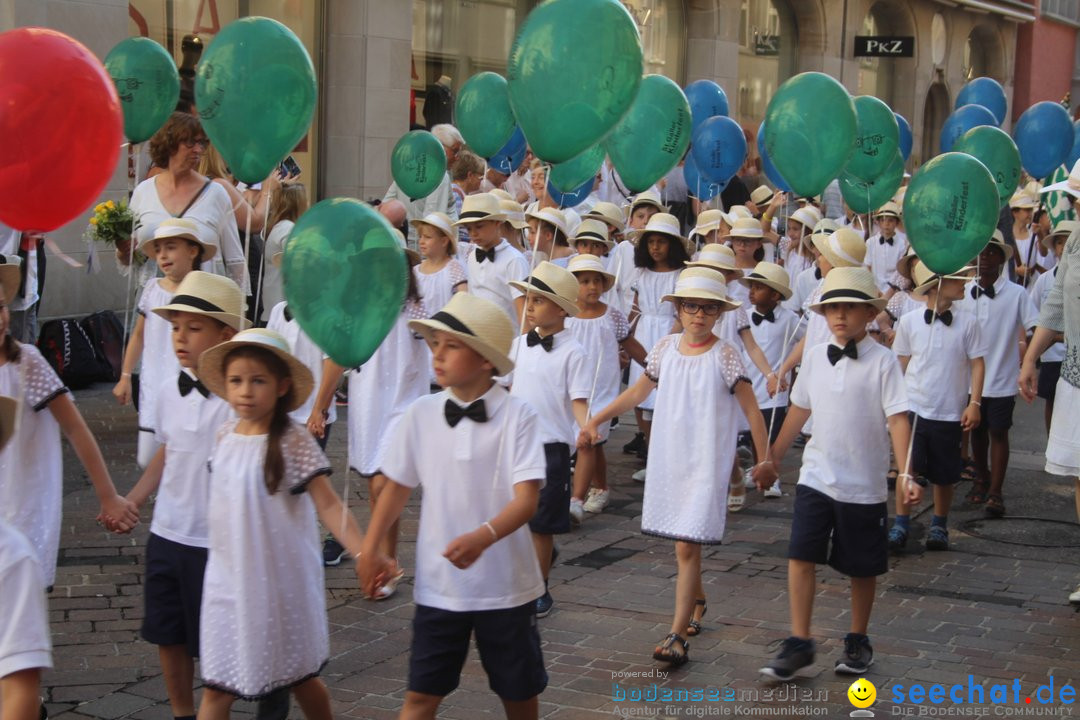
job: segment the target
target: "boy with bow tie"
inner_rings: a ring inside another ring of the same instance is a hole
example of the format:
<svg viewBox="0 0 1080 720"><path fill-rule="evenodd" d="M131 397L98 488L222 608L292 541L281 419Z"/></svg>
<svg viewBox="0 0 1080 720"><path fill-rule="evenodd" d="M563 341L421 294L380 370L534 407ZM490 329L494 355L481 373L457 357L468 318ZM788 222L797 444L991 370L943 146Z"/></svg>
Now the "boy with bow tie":
<svg viewBox="0 0 1080 720"><path fill-rule="evenodd" d="M954 484L959 482L962 468L961 435L979 425L985 367L985 350L980 327L971 313L953 307L953 303L963 298L966 280L973 268L968 266L948 275L936 275L919 260L912 269L913 297L925 297L927 308L922 312L909 312L897 321L893 349L905 371L906 388L915 418L910 470L913 475L923 477L933 486L934 512L926 543L927 550L936 551L948 550L947 516L952 502ZM896 490L896 517L889 535L890 550L904 549L909 532L910 510L904 503L903 485L898 482Z"/></svg>
<svg viewBox="0 0 1080 720"><path fill-rule="evenodd" d="M516 330L496 304L461 292L428 320L411 320L408 327L426 338L432 351L434 375L444 391L417 399L403 415L382 466L388 480L372 514L357 566L364 591L372 596L396 570L396 563L379 551L378 542L401 513L414 487L424 486L418 529L414 599L416 605L406 694L401 717L434 717L444 696L456 689L473 634L492 689L500 696L509 717L537 718L538 696L547 683L536 622L536 599L544 590L532 540L524 524L534 515L546 472L538 415L523 399L511 396L493 379L515 368L508 354Z"/></svg>
<svg viewBox="0 0 1080 720"><path fill-rule="evenodd" d="M496 303L517 326L524 308L524 301L519 293L515 292L508 283L522 279L529 273L529 266L523 254L501 237L502 223L507 217L497 196L489 193L467 195L463 202L460 218L454 225L456 229L468 225L473 249L467 258L467 273L470 294Z"/></svg>
<svg viewBox="0 0 1080 720"><path fill-rule="evenodd" d="M874 214L879 231L867 240L865 263L874 275L876 285L887 299L900 289L901 285L896 265L906 252L908 247L906 236L897 230L900 218L900 208L896 203L889 201Z"/></svg>

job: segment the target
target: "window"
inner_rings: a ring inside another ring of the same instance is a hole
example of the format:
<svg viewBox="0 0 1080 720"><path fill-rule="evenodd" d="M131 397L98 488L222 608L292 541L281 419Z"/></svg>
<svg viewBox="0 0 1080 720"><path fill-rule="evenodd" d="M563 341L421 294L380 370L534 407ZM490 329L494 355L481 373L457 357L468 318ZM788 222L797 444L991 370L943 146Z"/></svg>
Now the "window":
<svg viewBox="0 0 1080 720"><path fill-rule="evenodd" d="M1080 0L1041 0L1041 14L1050 18L1068 23L1080 27Z"/></svg>
<svg viewBox="0 0 1080 720"><path fill-rule="evenodd" d="M747 126L753 126L761 122L768 104L776 88L795 73L798 43L797 27L790 6L786 0L742 0L741 9L739 76L738 121Z"/></svg>

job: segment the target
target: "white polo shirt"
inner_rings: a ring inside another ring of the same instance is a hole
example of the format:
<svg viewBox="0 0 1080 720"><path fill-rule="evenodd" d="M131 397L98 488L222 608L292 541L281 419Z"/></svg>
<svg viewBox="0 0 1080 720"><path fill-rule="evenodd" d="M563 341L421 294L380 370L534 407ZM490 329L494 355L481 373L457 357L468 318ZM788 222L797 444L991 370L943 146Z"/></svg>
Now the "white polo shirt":
<svg viewBox="0 0 1080 720"><path fill-rule="evenodd" d="M796 276L794 284L792 288L792 296L787 300L783 302L783 306L796 313L802 313L804 309L804 305L819 283L821 278L818 275L818 269L815 265L802 271Z"/></svg>
<svg viewBox="0 0 1080 720"><path fill-rule="evenodd" d="M903 315L896 325L896 333L892 348L897 355L911 357L904 377L912 411L925 419L959 422L967 405L971 378L971 360L986 355L981 330L972 313L950 308L951 324L947 326L937 318L931 326L925 322L925 312L913 311Z"/></svg>
<svg viewBox="0 0 1080 720"><path fill-rule="evenodd" d="M1039 314L1027 293L1021 286L1002 276L994 284L995 298L991 299L984 294L976 300L971 296L975 281L967 283L964 299L954 304L954 308L971 312L980 326L985 346L986 376L983 393L983 397L1012 397L1017 394L1020 365L1019 342L1020 329L1029 331L1037 325Z"/></svg>
<svg viewBox="0 0 1080 720"><path fill-rule="evenodd" d="M150 531L162 538L188 546L209 548L208 510L210 476L208 462L217 438L216 434L221 425L235 416L231 408L223 399L211 394L206 398L195 388L185 396L180 395L177 376L162 379L157 403L158 427L157 437L165 446L165 464L156 497ZM195 377L190 371L183 369L184 374Z"/></svg>
<svg viewBox="0 0 1080 720"><path fill-rule="evenodd" d="M314 382L313 389L302 406L289 413L291 418L302 425L306 425L317 397L322 381L324 359L329 358L306 334L295 319L287 319L285 313L287 303L282 301L272 308L266 328L281 334L288 342L293 356L300 360L312 373ZM335 422L337 418L336 403L332 401L328 408L327 425Z"/></svg>
<svg viewBox="0 0 1080 720"><path fill-rule="evenodd" d="M774 321L763 320L758 324L754 324L753 319L756 313L752 306L746 306L751 320L750 331L772 368L777 369L803 335L804 324L799 316L780 305L773 309ZM759 407L763 409L778 407L786 407L788 403L788 391L777 392L775 396L769 397L767 389L767 380L753 363L741 342L737 347L741 349L744 364L751 379Z"/></svg>
<svg viewBox="0 0 1080 720"><path fill-rule="evenodd" d="M511 384L511 394L527 402L536 412L539 418L538 439L543 443L567 443L572 449L577 442L576 423L572 407L572 400L588 399L591 391L596 359L588 362L584 348L568 330L555 333L552 351L546 351L538 344L528 348L525 335L518 336L513 342L509 356L515 361L515 370L504 379Z"/></svg>
<svg viewBox="0 0 1080 720"><path fill-rule="evenodd" d="M23 670L52 667L50 630L48 625L44 575L35 551L26 537L5 521L0 518L0 586L3 590L0 594L0 678Z"/></svg>
<svg viewBox="0 0 1080 720"><path fill-rule="evenodd" d="M1057 273L1057 267L1040 274L1030 291L1030 297L1036 309L1040 311L1054 284ZM1063 362L1065 358L1065 343L1057 342L1044 352L1041 358L1042 362Z"/></svg>
<svg viewBox="0 0 1080 720"><path fill-rule="evenodd" d="M506 240L502 239L495 247L496 254L494 262L487 260L479 263L476 259L476 245L467 258L468 292L497 304L504 310L517 328L518 322L514 308L514 299L522 294L510 287L508 282L525 280L529 273L529 266L521 252L511 246Z"/></svg>
<svg viewBox="0 0 1080 720"><path fill-rule="evenodd" d="M857 346L858 358L842 357L835 366L829 362L827 354L828 343L814 345L804 353L800 373L791 392L791 403L813 412L814 432L804 450L799 482L841 502L864 504L885 503L889 494L886 478L889 467L890 441L886 420L889 416L907 411L909 407L902 372L896 356L867 335Z"/></svg>
<svg viewBox="0 0 1080 720"><path fill-rule="evenodd" d="M867 240L864 265L870 269L880 292L886 293L891 285L900 286L900 276L896 269L896 265L906 252L908 247L907 237L898 231L892 239L891 244L883 240L880 233L876 233Z"/></svg>
<svg viewBox="0 0 1080 720"><path fill-rule="evenodd" d="M535 600L545 591L527 523L489 547L472 566L461 571L442 556L449 542L497 516L512 499L516 483L534 481L542 488L546 472L545 456L539 437L537 414L522 400L511 396L497 383L483 395L488 421L480 424L464 417L453 429L445 420L444 409L447 400L466 407L447 390L420 398L405 412L387 450L382 469L393 482L412 488L423 486L417 542L414 601L419 605L460 612L513 608Z"/></svg>

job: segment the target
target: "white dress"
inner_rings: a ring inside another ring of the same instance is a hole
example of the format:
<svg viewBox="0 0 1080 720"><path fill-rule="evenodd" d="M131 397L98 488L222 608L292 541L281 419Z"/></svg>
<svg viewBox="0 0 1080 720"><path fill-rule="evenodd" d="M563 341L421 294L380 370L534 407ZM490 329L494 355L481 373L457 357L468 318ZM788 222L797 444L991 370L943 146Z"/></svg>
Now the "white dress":
<svg viewBox="0 0 1080 720"><path fill-rule="evenodd" d="M279 688L291 686L318 674L329 658L328 627L325 604L323 567L314 503L304 491L314 477L332 472L315 439L301 426L292 422L281 441L286 470L277 492L271 496L265 484L264 466L268 435L236 435L236 419L222 425L210 460L209 547L201 607L200 666L205 685L251 700Z"/></svg>
<svg viewBox="0 0 1080 720"><path fill-rule="evenodd" d="M456 259L451 258L445 266L435 273L427 274L421 272L419 265L413 268L421 298L425 307L429 313L434 314L443 308L450 300L454 292L453 288L467 281L466 270ZM429 363L428 378L430 384L435 384L434 372Z"/></svg>
<svg viewBox="0 0 1080 720"><path fill-rule="evenodd" d="M621 370L619 362L619 344L629 336L629 326L624 314L609 305L604 315L593 319L571 318L566 319L566 327L570 333L584 348L587 360L586 364L590 374L589 381L595 386L589 411L591 416L609 405L619 394L621 379ZM599 429L601 440L607 441L610 431L610 423L603 423Z"/></svg>
<svg viewBox="0 0 1080 720"><path fill-rule="evenodd" d="M276 305L285 299L282 276L280 266L273 263L272 259L276 253L284 252L286 241L294 226L294 222L290 220L283 220L276 223L267 235L264 246L263 278L260 299L263 308L261 318L262 322L268 322L271 311Z"/></svg>
<svg viewBox="0 0 1080 720"><path fill-rule="evenodd" d="M404 412L413 401L429 392L430 353L424 340L415 335L407 326L408 320L428 318L424 303L409 301L392 329L374 354L364 365L350 373L348 391L350 402L348 417L348 450L350 467L366 477L380 472L384 456L397 424Z"/></svg>
<svg viewBox="0 0 1080 720"><path fill-rule="evenodd" d="M174 294L162 288L159 278L152 278L146 283L136 311L144 318L143 337L143 347L139 377L139 431L157 433L157 421L156 400L160 383L167 378L174 382L181 369L174 351L171 338L171 322L153 312L153 308L165 306L171 303Z"/></svg>
<svg viewBox="0 0 1080 720"><path fill-rule="evenodd" d="M637 304L640 312L633 335L646 352L651 350L657 341L669 333L677 318L676 306L670 302L661 302L662 297L674 292L679 271L658 272L645 268L634 268L632 288L637 295ZM629 367L629 385L633 385L643 373L643 369L635 363ZM655 404L655 390L638 406L643 409L652 410Z"/></svg>
<svg viewBox="0 0 1080 720"><path fill-rule="evenodd" d="M649 354L646 371L658 384L650 443L642 519L642 533L702 544L719 544L723 538L726 522L728 485L735 457L737 416L741 410L733 394L736 382L747 379L739 351L727 341L719 340L704 354L693 356L683 355L679 349L680 335L670 335L661 339Z"/></svg>
<svg viewBox="0 0 1080 720"><path fill-rule="evenodd" d="M15 397L20 395L20 365L26 366L23 381L25 390L18 432L0 454L0 516L25 535L36 552L47 586L54 584L61 523L62 489L62 457L59 425L48 407L48 403L68 389L34 345L20 344L21 356L19 363L7 362L0 366L0 395Z"/></svg>

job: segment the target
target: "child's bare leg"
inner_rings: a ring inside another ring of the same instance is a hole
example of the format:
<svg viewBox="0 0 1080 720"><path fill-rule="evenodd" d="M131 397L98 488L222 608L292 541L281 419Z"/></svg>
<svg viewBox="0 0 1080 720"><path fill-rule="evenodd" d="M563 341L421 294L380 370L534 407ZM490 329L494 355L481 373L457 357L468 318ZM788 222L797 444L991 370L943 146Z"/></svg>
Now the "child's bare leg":
<svg viewBox="0 0 1080 720"><path fill-rule="evenodd" d="M588 491L594 472L596 455L599 448L578 448L574 474L572 498L584 501Z"/></svg>
<svg viewBox="0 0 1080 720"><path fill-rule="evenodd" d="M536 720L538 717L538 695L527 700L521 701L511 701L503 700L504 709L508 720Z"/></svg>
<svg viewBox="0 0 1080 720"><path fill-rule="evenodd" d="M185 645L177 644L175 645L159 645L158 647L163 676L172 711L175 717L195 715L194 694L193 690L194 680L194 662Z"/></svg>
<svg viewBox="0 0 1080 720"><path fill-rule="evenodd" d="M380 545L380 550L387 556L395 560L397 559L396 551L398 542L399 528L400 521L396 519L388 530ZM369 481L369 496L371 509L374 511L375 505L380 494L388 481L387 476L380 474L375 474Z"/></svg>
<svg viewBox="0 0 1080 720"><path fill-rule="evenodd" d="M970 432L972 455L976 470L977 482L985 484L989 482L990 472L988 460L989 444L989 436L986 428L981 425Z"/></svg>
<svg viewBox="0 0 1080 720"><path fill-rule="evenodd" d="M329 694L327 688L320 678L315 677L293 687L292 691L307 720L332 720L332 713Z"/></svg>
<svg viewBox="0 0 1080 720"><path fill-rule="evenodd" d="M950 510L954 494L954 485L933 485L934 515L941 517L947 517Z"/></svg>
<svg viewBox="0 0 1080 720"><path fill-rule="evenodd" d="M701 586L701 546L697 544L677 541L675 547L678 570L676 584L675 605L671 632L684 637L691 617L695 601Z"/></svg>
<svg viewBox="0 0 1080 720"><path fill-rule="evenodd" d="M793 636L804 639L811 638L810 631L816 573L815 563L803 560L789 559L788 570L789 607L791 619L791 631Z"/></svg>
<svg viewBox="0 0 1080 720"><path fill-rule="evenodd" d="M436 713L443 698L442 696L425 694L412 691L406 691L403 706L399 715L399 720L434 720Z"/></svg>
<svg viewBox="0 0 1080 720"><path fill-rule="evenodd" d="M235 702L235 697L227 693L211 688L205 688L202 695L198 715L198 720L225 720L229 718L231 706Z"/></svg>
<svg viewBox="0 0 1080 720"><path fill-rule="evenodd" d="M601 490L608 490L607 479L607 462L604 450L604 446L599 446L595 448L596 461L594 467L592 485Z"/></svg>
<svg viewBox="0 0 1080 720"><path fill-rule="evenodd" d="M40 669L32 668L11 673L0 679L0 720L22 720L26 718L38 718L40 710Z"/></svg>
<svg viewBox="0 0 1080 720"><path fill-rule="evenodd" d="M851 577L851 604L852 612L850 632L859 634L866 635L876 590L876 576L866 577Z"/></svg>
<svg viewBox="0 0 1080 720"><path fill-rule="evenodd" d="M990 440L990 494L1002 494L1003 486L1010 453L1008 430L989 430Z"/></svg>

